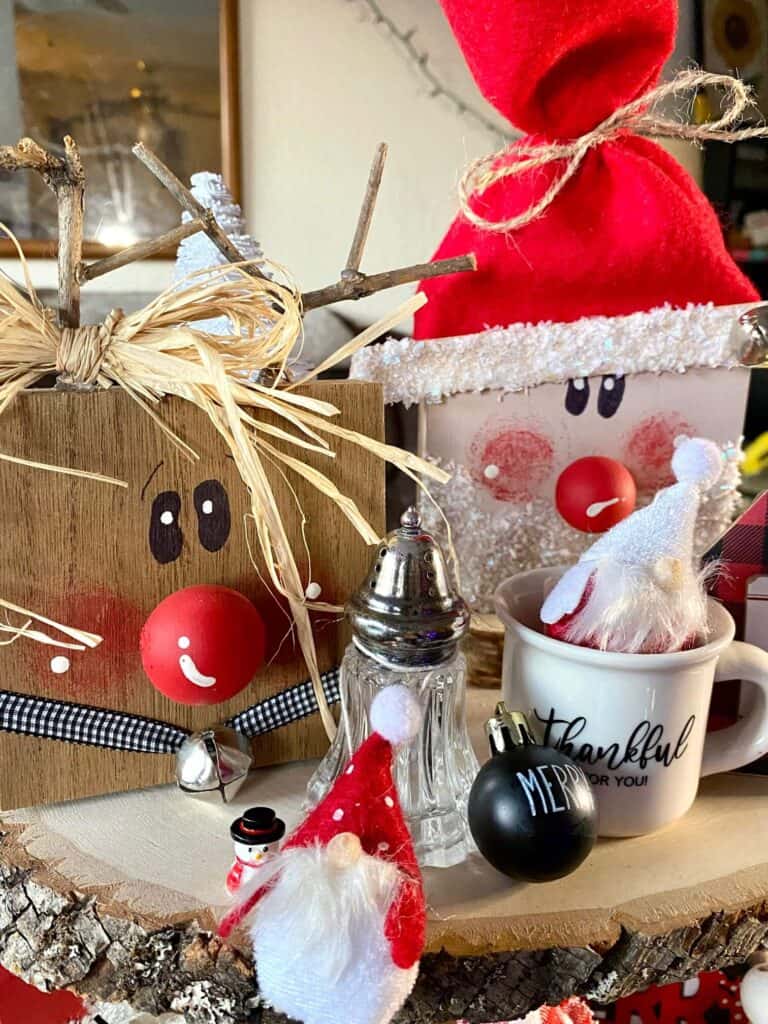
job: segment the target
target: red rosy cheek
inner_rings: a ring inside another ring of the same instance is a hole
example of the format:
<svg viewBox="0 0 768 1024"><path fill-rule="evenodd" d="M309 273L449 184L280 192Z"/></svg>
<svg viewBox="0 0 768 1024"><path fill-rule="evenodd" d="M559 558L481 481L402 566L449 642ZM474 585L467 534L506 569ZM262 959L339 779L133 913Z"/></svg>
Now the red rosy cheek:
<svg viewBox="0 0 768 1024"><path fill-rule="evenodd" d="M639 423L632 432L626 444L623 460L634 476L638 490L654 491L674 483L674 477L669 466L674 450L675 437L682 435L693 436L695 432L689 423L677 413L665 413L648 417Z"/></svg>
<svg viewBox="0 0 768 1024"><path fill-rule="evenodd" d="M478 433L470 446L470 465L473 478L487 489L497 501L518 502L532 500L541 484L551 476L554 454L554 444L542 434L527 426L497 421Z"/></svg>
<svg viewBox="0 0 768 1024"><path fill-rule="evenodd" d="M30 654L37 675L45 684L46 690L66 699L109 705L116 701L123 693L123 680L140 666L139 653L139 638L144 616L137 606L106 589L96 589L89 593L72 593L55 607L50 606L40 610L52 620L101 636L103 640L97 648L73 651L28 641ZM59 674L52 670L51 661L58 656L67 658L70 665L68 670ZM50 635L66 640L51 627L43 625L41 629ZM112 666L107 674L101 670L106 661Z"/></svg>

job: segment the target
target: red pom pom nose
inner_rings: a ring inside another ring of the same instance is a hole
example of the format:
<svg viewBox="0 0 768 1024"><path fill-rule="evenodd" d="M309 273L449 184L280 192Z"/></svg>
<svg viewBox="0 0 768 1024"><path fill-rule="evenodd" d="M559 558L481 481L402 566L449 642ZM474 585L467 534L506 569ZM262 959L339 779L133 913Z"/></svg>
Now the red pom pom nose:
<svg viewBox="0 0 768 1024"><path fill-rule="evenodd" d="M265 628L261 615L247 598L233 589L215 585L196 585L175 592L160 602L147 619L141 633L140 648L144 670L157 690L176 702L191 705L211 705L227 700L245 688L263 664L265 648Z"/></svg>
<svg viewBox="0 0 768 1024"><path fill-rule="evenodd" d="M574 461L560 475L556 484L555 501L558 512L570 526L587 533L601 533L609 529L632 513L636 502L636 485L631 473L621 462L604 456L588 456Z"/></svg>

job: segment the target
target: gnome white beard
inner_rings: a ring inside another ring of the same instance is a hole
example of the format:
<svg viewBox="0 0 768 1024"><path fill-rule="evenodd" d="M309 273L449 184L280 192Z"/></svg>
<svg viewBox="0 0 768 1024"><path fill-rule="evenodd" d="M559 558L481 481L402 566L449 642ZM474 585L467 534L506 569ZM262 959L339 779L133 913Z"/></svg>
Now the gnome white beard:
<svg viewBox="0 0 768 1024"><path fill-rule="evenodd" d="M394 865L363 853L353 865L340 869L330 865L325 848L317 846L285 850L268 869L277 879L259 903L251 931L260 992L264 999L279 1011L308 1024L378 1024L389 1020L410 992L418 970L418 963L408 970L396 967L384 932L387 913L403 879Z"/></svg>
<svg viewBox="0 0 768 1024"><path fill-rule="evenodd" d="M658 653L680 650L692 640L705 639L707 632L707 604L704 579L711 569L697 575L690 566L680 563L680 571L672 586L667 580L660 581L658 568L626 564L611 558L596 560L588 585L586 600L583 607L575 612L567 625L564 638L575 644L589 644L600 649L633 653Z"/></svg>

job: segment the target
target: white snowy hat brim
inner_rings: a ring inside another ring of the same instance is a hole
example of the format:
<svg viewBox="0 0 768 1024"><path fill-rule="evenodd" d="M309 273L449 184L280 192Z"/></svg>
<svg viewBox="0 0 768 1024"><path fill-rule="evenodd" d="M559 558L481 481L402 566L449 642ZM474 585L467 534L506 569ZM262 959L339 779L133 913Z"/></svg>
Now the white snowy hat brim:
<svg viewBox="0 0 768 1024"><path fill-rule="evenodd" d="M618 317L591 316L569 323L514 324L467 335L425 341L393 340L361 350L352 358L351 378L383 383L386 402L410 405L424 400L437 401L456 393L497 389L517 391L538 385L603 374L682 372L691 368L736 367L741 341L734 329L738 316L756 303L727 306L691 305L682 310L666 306Z"/></svg>

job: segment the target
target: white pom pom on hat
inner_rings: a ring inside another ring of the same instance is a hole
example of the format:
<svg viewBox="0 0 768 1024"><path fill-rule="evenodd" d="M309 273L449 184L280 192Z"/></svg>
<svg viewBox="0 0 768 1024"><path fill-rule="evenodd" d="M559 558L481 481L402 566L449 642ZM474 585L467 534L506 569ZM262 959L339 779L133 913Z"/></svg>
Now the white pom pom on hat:
<svg viewBox="0 0 768 1024"><path fill-rule="evenodd" d="M681 436L675 439L675 449L671 462L671 467L677 481L681 483L693 484L707 489L715 484L721 475L724 465L723 453L716 443L707 439Z"/></svg>
<svg viewBox="0 0 768 1024"><path fill-rule="evenodd" d="M408 742L415 737L421 727L422 713L419 702L405 685L393 684L380 691L372 702L370 716L372 728L386 740L396 746Z"/></svg>

